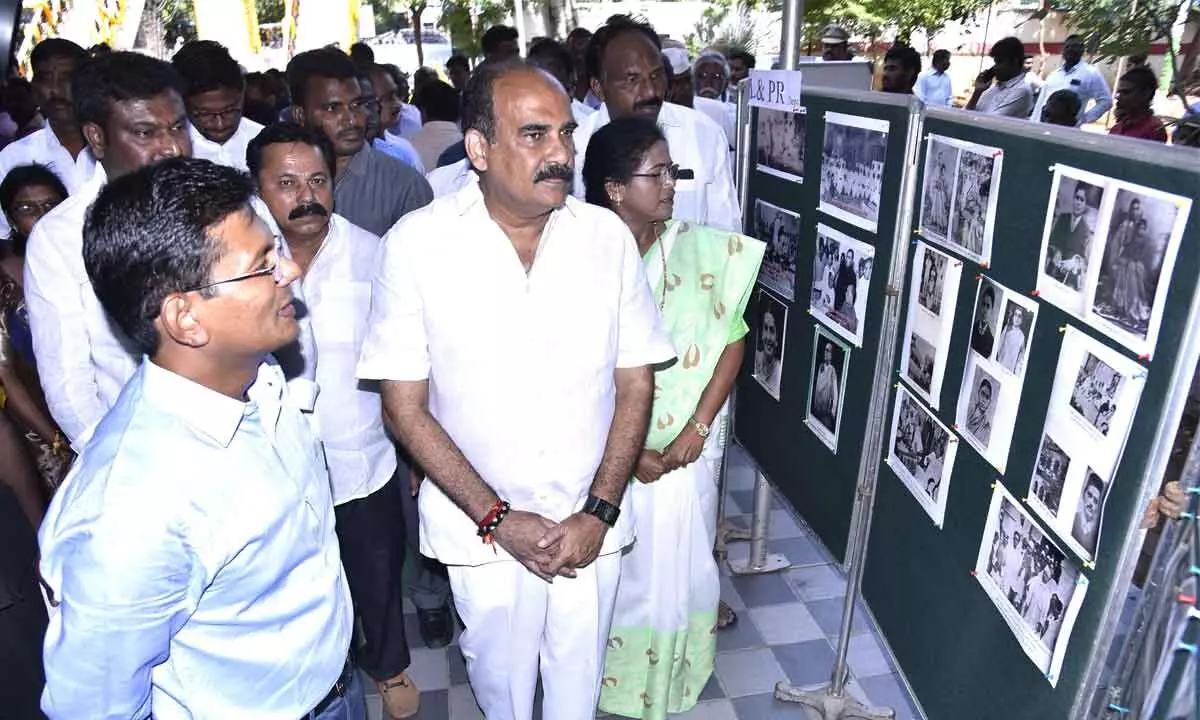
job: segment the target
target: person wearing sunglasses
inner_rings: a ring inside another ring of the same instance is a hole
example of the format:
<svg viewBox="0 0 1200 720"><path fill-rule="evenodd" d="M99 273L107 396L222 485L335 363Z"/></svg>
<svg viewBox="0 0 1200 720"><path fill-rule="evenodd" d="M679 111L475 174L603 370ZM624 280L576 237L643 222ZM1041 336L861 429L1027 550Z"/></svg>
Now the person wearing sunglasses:
<svg viewBox="0 0 1200 720"><path fill-rule="evenodd" d="M339 556L329 478L321 448L270 354L295 341L300 331L291 287L300 271L250 204L255 190L246 174L206 161L179 157L116 178L97 196L84 229L83 260L91 285L108 317L120 328L142 360L110 411L96 427L47 513L40 532L41 573L53 606L45 648L46 685L41 707L50 719L87 717L225 718L260 717L360 720L366 717L361 682L348 656L353 623L351 598Z"/></svg>
<svg viewBox="0 0 1200 720"><path fill-rule="evenodd" d="M633 496L637 542L621 560L621 580L610 634L600 704L601 710L626 717L659 719L692 708L713 671L719 615L719 573L712 552L716 538L717 474L722 452L719 425L742 360L747 329L743 316L765 252L765 243L743 235L672 218L679 168L673 161L664 134L651 118L624 118L605 125L590 140L583 170L587 202L614 211L632 231L665 326L669 329L681 360L655 372L655 391L649 431L628 492ZM683 661L669 654L685 647Z"/></svg>

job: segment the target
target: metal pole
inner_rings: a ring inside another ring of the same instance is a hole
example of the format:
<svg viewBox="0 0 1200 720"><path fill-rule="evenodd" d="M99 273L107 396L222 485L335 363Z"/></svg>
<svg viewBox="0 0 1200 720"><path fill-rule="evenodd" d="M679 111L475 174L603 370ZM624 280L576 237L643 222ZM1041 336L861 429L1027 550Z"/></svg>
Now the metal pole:
<svg viewBox="0 0 1200 720"><path fill-rule="evenodd" d="M804 15L804 0L786 0L783 7L782 19L780 57L781 69L792 70L797 69L801 52L801 39Z"/></svg>
<svg viewBox="0 0 1200 720"><path fill-rule="evenodd" d="M901 296L908 267L907 249L916 189L916 170L921 129L921 113L919 101L911 102L899 205L891 251L892 255L887 284L884 295L883 317L867 415L868 420L861 458L847 552L847 586L836 658L829 685L804 688L781 682L776 685L775 698L799 703L817 710L824 720L859 718L866 720L889 720L896 716L892 708L866 706L845 695L851 629L857 600L860 595L880 464L885 445L888 421L887 408L895 359L895 348L900 327Z"/></svg>
<svg viewBox="0 0 1200 720"><path fill-rule="evenodd" d="M525 57L527 50L526 42L527 38L523 0L514 0L514 16L518 37L519 53L520 57Z"/></svg>

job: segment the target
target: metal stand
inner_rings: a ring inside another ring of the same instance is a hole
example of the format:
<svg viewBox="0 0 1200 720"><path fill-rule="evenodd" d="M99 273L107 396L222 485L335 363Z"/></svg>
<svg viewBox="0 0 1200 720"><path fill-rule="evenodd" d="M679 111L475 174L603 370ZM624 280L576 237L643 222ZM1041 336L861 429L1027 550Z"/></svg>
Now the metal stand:
<svg viewBox="0 0 1200 720"><path fill-rule="evenodd" d="M750 554L745 562L729 562L730 571L736 575L759 574L782 571L792 566L790 561L781 553L767 553L769 530L771 488L766 478L759 470L756 474L756 483L754 491L754 506L750 542Z"/></svg>

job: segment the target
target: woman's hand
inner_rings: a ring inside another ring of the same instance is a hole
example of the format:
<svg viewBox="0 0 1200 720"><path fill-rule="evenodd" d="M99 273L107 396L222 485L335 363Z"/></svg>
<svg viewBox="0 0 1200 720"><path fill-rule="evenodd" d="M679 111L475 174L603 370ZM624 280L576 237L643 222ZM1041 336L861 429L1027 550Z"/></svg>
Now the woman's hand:
<svg viewBox="0 0 1200 720"><path fill-rule="evenodd" d="M663 460L668 471L685 467L693 462L700 456L705 440L699 434L694 422L689 420L687 425L665 449L663 455Z"/></svg>
<svg viewBox="0 0 1200 720"><path fill-rule="evenodd" d="M640 454L635 469L635 477L643 483L649 484L658 481L667 470L661 453L647 449L643 449Z"/></svg>

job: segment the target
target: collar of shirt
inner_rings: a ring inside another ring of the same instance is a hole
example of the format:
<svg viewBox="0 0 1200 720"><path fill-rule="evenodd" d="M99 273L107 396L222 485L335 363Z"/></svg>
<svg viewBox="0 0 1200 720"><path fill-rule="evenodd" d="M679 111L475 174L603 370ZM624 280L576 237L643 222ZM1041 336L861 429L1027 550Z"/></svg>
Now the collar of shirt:
<svg viewBox="0 0 1200 720"><path fill-rule="evenodd" d="M143 386L145 399L160 409L177 416L180 420L223 446L228 447L244 416L248 403L234 399L161 367L144 356L143 361ZM264 429L269 433L278 418L284 382L278 367L264 363L259 366L256 378L247 391L249 402L258 405L262 417Z"/></svg>
<svg viewBox="0 0 1200 720"><path fill-rule="evenodd" d="M1113 125L1109 132L1110 134L1142 139L1161 141L1165 142L1166 132L1162 123L1152 112L1150 114L1145 115L1119 121Z"/></svg>
<svg viewBox="0 0 1200 720"><path fill-rule="evenodd" d="M465 216L473 211L487 216L487 222L493 223L485 205L481 185L477 182L467 184L464 188L454 195L455 208L458 215ZM565 211L575 218L577 214L574 204L577 200L572 196L568 195L565 203L561 206L552 211L545 227L550 227L556 215ZM543 231L543 241L551 234ZM466 172L470 172L470 165L468 160Z"/></svg>

